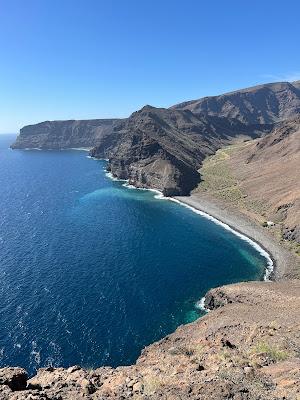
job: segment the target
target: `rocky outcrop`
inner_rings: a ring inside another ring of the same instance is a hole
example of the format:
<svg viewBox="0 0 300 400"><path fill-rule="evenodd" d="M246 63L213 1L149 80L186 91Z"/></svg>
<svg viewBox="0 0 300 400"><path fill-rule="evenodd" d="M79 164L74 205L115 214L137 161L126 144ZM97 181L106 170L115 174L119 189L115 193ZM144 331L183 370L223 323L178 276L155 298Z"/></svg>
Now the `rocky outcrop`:
<svg viewBox="0 0 300 400"><path fill-rule="evenodd" d="M231 120L217 117L198 116L187 110L181 111L146 106L134 113L126 120L114 126L113 134L104 136L96 147L91 152L92 157L109 158L108 170L119 179L128 179L130 183L138 187L159 189L167 196L188 194L198 183L200 179L198 171L202 161L206 156L214 153L216 149L228 142L234 137L244 134L256 136L259 127L260 131L269 129L269 127L255 126L248 127L235 120Z"/></svg>
<svg viewBox="0 0 300 400"><path fill-rule="evenodd" d="M300 342L299 328L300 324L300 281L288 281L278 283L256 282L230 285L211 290L206 297L206 306L212 309L207 315L192 323L178 328L174 333L144 349L136 364L131 366L114 368L104 367L93 370L87 370L77 366L68 368L48 368L40 369L35 376L27 380L27 387L11 385L13 375L26 377L22 369L0 369L0 400L45 399L49 400L98 399L171 399L177 400L192 399L215 400L229 399L238 400L296 400L300 394L300 360L299 356Z"/></svg>
<svg viewBox="0 0 300 400"><path fill-rule="evenodd" d="M26 126L21 129L16 141L11 147L14 149L36 148L41 149L54 149L77 148L85 147L90 148L96 145L101 138L111 132L114 124L120 120L112 119L97 119L93 120L48 121L42 122L38 124Z"/></svg>
<svg viewBox="0 0 300 400"><path fill-rule="evenodd" d="M284 239L291 241L294 241L300 244L300 227L299 223L296 225L292 226L288 226L284 228L282 234ZM299 215L299 212L298 213Z"/></svg>
<svg viewBox="0 0 300 400"><path fill-rule="evenodd" d="M13 368L8 367L0 369L0 387L4 387L5 391L17 391L24 390L26 389L28 376L26 371L22 368Z"/></svg>
<svg viewBox="0 0 300 400"><path fill-rule="evenodd" d="M240 121L247 124L268 124L295 117L300 111L300 86L299 81L293 83L283 82L265 84L236 91L217 96L211 96L178 104L172 107L173 109L184 110L189 110L194 113L238 119Z"/></svg>

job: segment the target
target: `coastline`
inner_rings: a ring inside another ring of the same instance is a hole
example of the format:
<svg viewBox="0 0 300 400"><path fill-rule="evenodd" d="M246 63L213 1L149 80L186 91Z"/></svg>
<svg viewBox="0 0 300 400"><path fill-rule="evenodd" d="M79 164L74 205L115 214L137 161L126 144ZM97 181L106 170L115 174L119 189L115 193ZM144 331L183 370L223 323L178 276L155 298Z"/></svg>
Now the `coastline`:
<svg viewBox="0 0 300 400"><path fill-rule="evenodd" d="M135 363L129 366L119 366L115 369L104 365L94 369L77 366L62 368L47 367L40 369L29 379L25 370L18 368L1 368L2 376L22 377L24 383L18 394L24 400L29 396L55 396L60 394L70 399L82 396L92 399L96 395L112 398L143 397L173 397L174 393L186 398L197 398L200 393L207 393L210 399L227 398L229 393L250 393L248 399L255 399L257 394L257 383L266 378L266 384L258 387L271 399L282 395L282 387L287 391L298 390L299 380L287 387L284 382L294 379L294 375L300 373L300 366L297 355L294 350L299 322L299 281L285 281L278 282L245 282L232 284L209 290L196 304L207 314L193 322L180 326L172 333L145 347ZM226 225L236 234L244 236L267 252L273 263L274 271L270 278L277 280L285 278L292 262L288 265L287 260L292 254L273 238L268 230L248 218L236 209L207 196L196 193L189 196L165 197L160 190L136 187L127 180L120 180L105 170L105 164L100 163L107 178L120 182L125 188L152 191L155 199L172 201L219 225ZM278 360L274 362L262 353L257 352L264 343L279 354ZM2 391L6 394L7 387L0 381L0 398ZM91 157L86 155L87 159L100 160ZM274 367L279 372L274 376ZM277 249L272 247L271 241ZM280 360L280 356L287 358Z"/></svg>
<svg viewBox="0 0 300 400"><path fill-rule="evenodd" d="M220 201L211 197L197 194L192 194L189 196L177 196L173 198L182 204L193 208L210 216L228 226L241 235L245 236L264 250L269 256L273 263L273 271L268 275L266 280L276 280L274 281L295 277L296 269L298 262L297 257L272 237L270 233L264 228L243 214L238 210L234 209Z"/></svg>
<svg viewBox="0 0 300 400"><path fill-rule="evenodd" d="M270 281L273 275L274 269L276 264L274 259L268 251L262 244L257 241L254 241L252 237L246 235L240 230L236 227L225 222L220 218L215 216L208 212L191 205L176 198L168 198L173 201L174 201L183 206L188 208L192 211L201 216L209 220L218 225L222 226L222 228L227 230L237 236L242 240L246 241L267 260L267 265L265 269L265 273L263 279L265 281Z"/></svg>
<svg viewBox="0 0 300 400"><path fill-rule="evenodd" d="M110 179L116 181L123 182L122 186L126 187L127 189L144 190L150 191L156 193L155 198L159 200L169 200L189 209L199 215L210 220L216 224L221 226L225 229L230 231L241 239L246 241L260 253L267 261L263 281L267 282L269 281L282 279L285 275L285 269L286 259L292 257L291 253L282 247L264 232L258 232L259 226L252 221L248 220L241 221L243 215L237 216L237 210L232 213L231 218L225 216L221 207L212 201L206 202L197 195L193 194L189 196L178 196L170 197L164 196L160 190L153 188L148 188L138 187L133 184L127 179L120 179L116 177L110 172L106 171L105 175ZM204 306L205 296L198 301L198 307L206 312L208 311ZM88 156L89 159L100 160L96 158ZM251 229L243 229L244 226L253 228ZM293 265L297 262L294 259Z"/></svg>
<svg viewBox="0 0 300 400"><path fill-rule="evenodd" d="M89 147L82 147L64 148L41 148L35 147L37 148L32 147L34 148L27 148L17 149L15 150L34 151L71 151L69 150L80 151L88 152L93 148Z"/></svg>
<svg viewBox="0 0 300 400"><path fill-rule="evenodd" d="M191 201L192 195L190 197L182 196L178 196L170 197L164 196L160 190L152 188L141 188L136 186L125 179L119 179L113 176L112 172L106 172L106 176L111 180L123 182L122 186L128 189L150 191L156 193L155 198L159 200L166 200L174 202L189 209L199 215L210 220L214 223L221 226L225 229L230 231L241 239L246 241L260 253L267 261L267 263L263 279L265 281L277 280L277 277L275 280L275 273L278 269L277 267L278 257L274 257L273 254L268 247L263 244L264 241L254 238L255 235L247 233L240 229L240 225L232 223L232 221L226 221L220 213L217 213L208 208L205 209L199 206L198 202L193 199ZM204 307L205 296L198 301L198 307L204 311L209 311Z"/></svg>

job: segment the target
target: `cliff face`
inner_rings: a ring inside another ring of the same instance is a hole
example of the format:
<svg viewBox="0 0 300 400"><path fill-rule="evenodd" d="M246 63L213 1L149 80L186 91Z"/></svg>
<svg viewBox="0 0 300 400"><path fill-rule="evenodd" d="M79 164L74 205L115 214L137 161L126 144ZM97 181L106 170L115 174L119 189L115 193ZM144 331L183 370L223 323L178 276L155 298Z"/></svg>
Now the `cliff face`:
<svg viewBox="0 0 300 400"><path fill-rule="evenodd" d="M204 158L212 154L219 148L241 135L256 137L270 131L275 122L289 118L300 112L300 95L299 82L291 83L284 82L263 85L213 97L209 97L176 105L170 109L160 109L148 106L132 114L128 119L120 120L48 121L22 128L13 148L26 148L59 149L75 147L94 147L90 155L109 158L109 168L116 177L126 179L139 187L160 189L166 195L186 195L196 186L200 179L198 171Z"/></svg>
<svg viewBox="0 0 300 400"><path fill-rule="evenodd" d="M37 148L42 149L58 149L73 148L88 147L90 148L96 145L101 137L111 132L114 125L118 120L114 119L98 119L94 120L85 120L79 121L75 120L63 121L46 121L38 124L26 126L21 129L16 141L11 147L14 149Z"/></svg>
<svg viewBox="0 0 300 400"><path fill-rule="evenodd" d="M300 112L300 86L299 81L292 83L286 82L265 84L232 92L218 96L212 96L186 102L173 106L172 109L185 110L189 110L195 113L200 113L208 115L219 116L237 119L243 123L252 124L269 124L294 117Z"/></svg>
<svg viewBox="0 0 300 400"><path fill-rule="evenodd" d="M119 124L115 125L113 133L102 138L99 143L91 152L91 156L109 158L108 168L113 175L121 179L127 179L137 187L154 188L161 190L166 196L188 194L197 184L200 178L197 170L205 156L213 153L223 144L228 142L237 135L250 132L255 135L255 128L250 129L237 121L215 117L194 115L190 110L178 111L146 106L139 111L134 113L126 120Z"/></svg>
<svg viewBox="0 0 300 400"><path fill-rule="evenodd" d="M278 283L255 282L230 285L211 290L206 297L206 306L213 310L204 317L188 325L181 326L172 334L144 349L136 364L131 366L114 368L104 367L93 370L86 370L80 367L40 369L34 377L28 380L26 371L19 368L0 368L0 400L45 399L49 400L98 399L157 399L180 400L190 399L217 400L227 399L238 400L296 400L300 394L300 360L299 356L300 340L299 330L300 322L300 281L290 281Z"/></svg>

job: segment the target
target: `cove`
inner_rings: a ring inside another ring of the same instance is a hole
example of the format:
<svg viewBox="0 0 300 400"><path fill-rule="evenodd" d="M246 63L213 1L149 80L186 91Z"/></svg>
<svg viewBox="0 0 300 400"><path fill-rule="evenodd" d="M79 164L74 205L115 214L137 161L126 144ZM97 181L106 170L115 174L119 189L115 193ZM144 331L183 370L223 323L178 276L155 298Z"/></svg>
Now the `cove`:
<svg viewBox="0 0 300 400"><path fill-rule="evenodd" d="M263 279L267 261L255 248L228 230L176 203L156 198L156 193L124 187L122 182L113 181L105 175L106 162L88 159L85 151L12 151L7 148L13 140L13 136L2 136L0 146L0 280L0 365L16 365L24 367L31 373L41 366L67 366L78 364L87 367L127 365L135 362L143 347L174 331L179 325L193 321L204 313L196 306L199 299L212 287L234 282Z"/></svg>

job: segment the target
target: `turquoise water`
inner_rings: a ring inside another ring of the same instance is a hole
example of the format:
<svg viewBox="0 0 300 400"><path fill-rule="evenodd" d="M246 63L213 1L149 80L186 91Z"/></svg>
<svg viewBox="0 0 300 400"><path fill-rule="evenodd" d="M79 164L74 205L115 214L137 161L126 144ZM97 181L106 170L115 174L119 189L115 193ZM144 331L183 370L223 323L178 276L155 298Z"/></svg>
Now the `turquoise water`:
<svg viewBox="0 0 300 400"><path fill-rule="evenodd" d="M134 362L143 347L173 331L181 324L189 322L202 315L196 304L209 288L223 284L245 280L262 279L267 261L246 242L208 220L173 202L156 199L153 192L124 188L120 182L110 180L105 174L105 162L87 158L87 153L78 151L14 151L7 149L14 136L0 136L0 326L0 367L8 364L26 367L31 374L36 368L48 365L63 366L78 364L88 367L107 365L117 366Z"/></svg>

